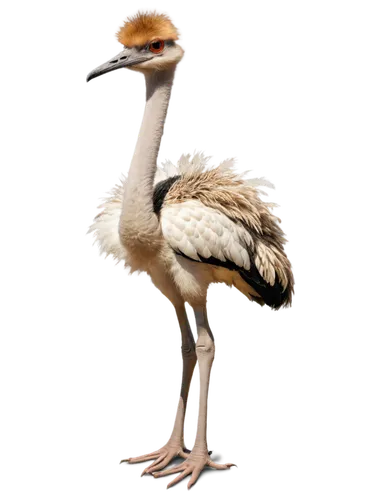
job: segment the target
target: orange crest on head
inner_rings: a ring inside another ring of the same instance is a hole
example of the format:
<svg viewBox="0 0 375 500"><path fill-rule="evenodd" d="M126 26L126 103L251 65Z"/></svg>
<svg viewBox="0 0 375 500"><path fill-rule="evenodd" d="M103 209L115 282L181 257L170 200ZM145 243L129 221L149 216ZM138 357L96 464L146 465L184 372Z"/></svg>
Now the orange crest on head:
<svg viewBox="0 0 375 500"><path fill-rule="evenodd" d="M158 14L154 12L138 12L135 16L129 17L122 27L118 30L117 37L118 41L127 47L141 46L155 39L166 40L177 40L179 35L177 30L169 18L169 17L163 14Z"/></svg>

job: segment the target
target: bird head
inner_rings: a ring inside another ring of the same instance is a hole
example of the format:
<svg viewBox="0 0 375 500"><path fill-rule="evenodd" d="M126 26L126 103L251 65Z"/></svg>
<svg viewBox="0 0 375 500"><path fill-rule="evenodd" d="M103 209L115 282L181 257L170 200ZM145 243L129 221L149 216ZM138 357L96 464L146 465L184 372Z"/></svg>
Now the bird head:
<svg viewBox="0 0 375 500"><path fill-rule="evenodd" d="M130 17L119 30L117 34L117 39L125 47L122 51L110 60L91 71L87 77L87 81L120 68L126 68L143 72L156 71L160 71L177 64L183 58L184 50L175 42L178 38L178 31L168 17L163 14L138 12L135 16Z"/></svg>

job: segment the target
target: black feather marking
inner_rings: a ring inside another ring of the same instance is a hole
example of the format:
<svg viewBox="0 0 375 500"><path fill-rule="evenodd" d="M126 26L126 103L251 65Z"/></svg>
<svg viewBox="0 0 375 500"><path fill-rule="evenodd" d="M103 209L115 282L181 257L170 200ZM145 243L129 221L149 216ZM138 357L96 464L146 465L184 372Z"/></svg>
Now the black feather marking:
<svg viewBox="0 0 375 500"><path fill-rule="evenodd" d="M154 186L153 199L153 207L155 214L159 215L163 205L166 196L168 192L175 182L179 180L181 176L177 174L177 176L170 177L165 180L161 181Z"/></svg>
<svg viewBox="0 0 375 500"><path fill-rule="evenodd" d="M260 274L254 262L251 260L250 270L246 270L238 266L230 260L222 261L212 256L208 258L202 257L201 255L197 254L201 262L212 265L221 267L238 272L243 280L251 286L261 297L262 301L267 305L274 309L279 309L283 304L287 303L289 295L288 288L285 291L276 275L275 283L273 286L268 283L264 279ZM183 252L175 250L175 253L194 262L200 262L184 254ZM259 299L255 296L254 300L259 303Z"/></svg>
<svg viewBox="0 0 375 500"><path fill-rule="evenodd" d="M242 278L247 283L261 296L264 301L264 303L274 309L278 309L288 301L289 293L288 288L284 290L276 274L275 281L273 286L266 282L259 272L254 263L252 261L250 270L239 269L239 273Z"/></svg>

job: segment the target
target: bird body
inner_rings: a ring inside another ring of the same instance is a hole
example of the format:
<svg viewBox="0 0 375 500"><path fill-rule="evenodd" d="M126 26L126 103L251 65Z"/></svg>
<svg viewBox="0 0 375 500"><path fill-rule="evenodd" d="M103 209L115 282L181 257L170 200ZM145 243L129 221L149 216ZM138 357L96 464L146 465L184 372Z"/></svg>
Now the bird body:
<svg viewBox="0 0 375 500"><path fill-rule="evenodd" d="M153 195L153 209L160 221L160 232L157 247L150 250L148 240L143 243L140 235L128 244L122 245L118 228L120 223L123 197L126 190L126 177L117 185L101 206L101 210L90 229L94 234L102 252L124 262L131 272L144 271L150 275L155 285L163 283L161 291L173 302L178 297L191 304L199 303L206 297L208 286L212 283L222 282L239 290L250 299L275 308L290 304L293 281L289 262L283 250L284 236L278 224L278 220L272 213L273 204L261 201L259 186L272 187L265 179L246 179L233 171L233 160L227 160L215 168L207 168L208 159L201 154L196 154L192 157L183 154L176 167L169 161L156 171ZM270 297L270 292L277 281L280 285ZM257 279L250 274L256 274Z"/></svg>

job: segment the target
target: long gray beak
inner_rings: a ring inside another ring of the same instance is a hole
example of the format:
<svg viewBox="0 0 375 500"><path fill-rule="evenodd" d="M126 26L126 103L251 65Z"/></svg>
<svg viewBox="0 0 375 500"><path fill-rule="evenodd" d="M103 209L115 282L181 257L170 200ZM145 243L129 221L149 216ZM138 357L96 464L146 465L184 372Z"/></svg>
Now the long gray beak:
<svg viewBox="0 0 375 500"><path fill-rule="evenodd" d="M124 50L107 62L99 66L89 73L86 79L87 82L97 77L120 68L126 67L130 67L134 65L148 60L153 55L139 53L138 49L132 48L125 48Z"/></svg>

